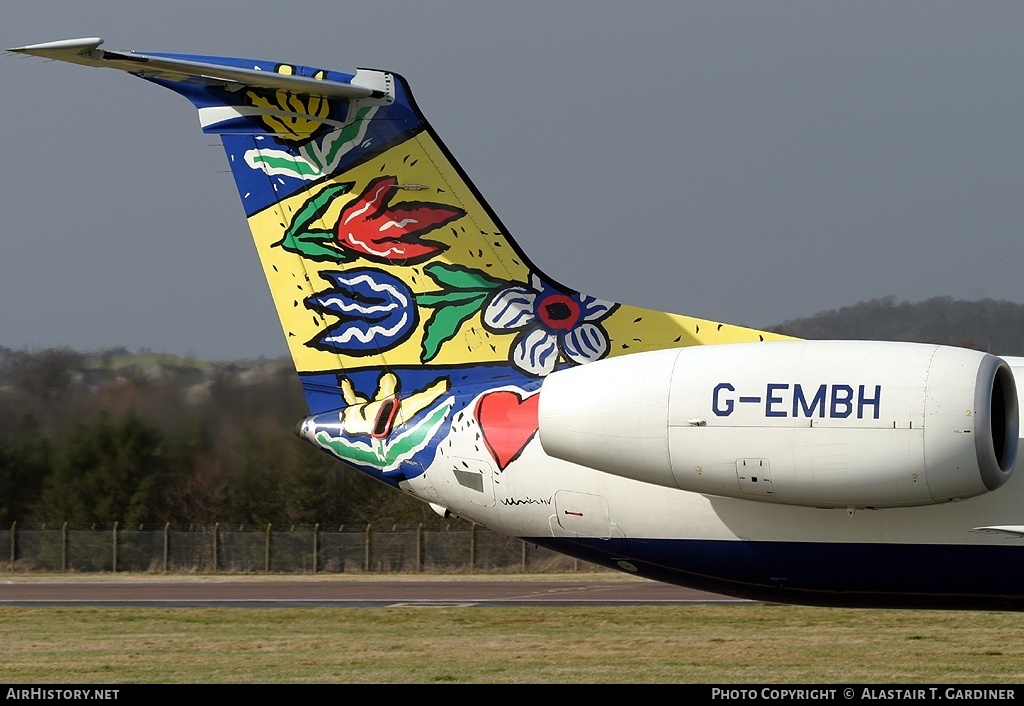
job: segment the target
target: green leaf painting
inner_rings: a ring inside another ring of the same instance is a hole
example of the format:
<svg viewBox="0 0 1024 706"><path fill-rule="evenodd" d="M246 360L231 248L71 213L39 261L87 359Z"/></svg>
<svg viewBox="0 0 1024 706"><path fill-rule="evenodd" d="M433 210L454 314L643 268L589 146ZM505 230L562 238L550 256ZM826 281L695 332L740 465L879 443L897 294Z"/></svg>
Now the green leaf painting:
<svg viewBox="0 0 1024 706"><path fill-rule="evenodd" d="M336 239L334 232L321 229L310 229L311 224L321 218L334 198L348 192L353 186L353 182L346 182L328 187L307 201L299 210L281 241L275 244L290 252L296 253L315 261L345 262L349 259L344 251L335 245Z"/></svg>
<svg viewBox="0 0 1024 706"><path fill-rule="evenodd" d="M423 269L429 277L443 289L439 291L418 295L416 299L419 306L434 309L424 325L424 336L422 342L422 362L428 362L437 356L442 345L453 338L462 325L482 309L485 301L495 290L509 284L490 277L479 271L436 262Z"/></svg>
<svg viewBox="0 0 1024 706"><path fill-rule="evenodd" d="M291 151L276 149L256 149L247 151L243 157L252 169L260 169L270 176L279 175L310 181L332 173L337 169L342 157L360 143L363 139L372 117L376 110L376 106L364 106L356 111L353 120L340 129L328 133L319 140L307 143Z"/></svg>

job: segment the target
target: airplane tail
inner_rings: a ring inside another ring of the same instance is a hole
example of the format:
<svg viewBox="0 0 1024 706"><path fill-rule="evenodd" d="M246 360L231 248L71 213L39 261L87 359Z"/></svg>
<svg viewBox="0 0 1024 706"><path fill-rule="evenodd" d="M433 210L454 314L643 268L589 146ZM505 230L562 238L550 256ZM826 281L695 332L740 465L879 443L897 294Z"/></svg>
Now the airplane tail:
<svg viewBox="0 0 1024 706"><path fill-rule="evenodd" d="M553 370L632 352L673 347L782 338L774 334L608 302L562 286L535 266L516 244L418 109L405 79L391 72L360 69L351 74L292 64L208 56L104 51L98 38L22 47L16 51L93 66L116 67L182 94L197 106L203 130L221 137L284 332L313 417L331 412L349 432L358 428L369 438L357 459L351 448L330 449L348 460L388 471L414 456L432 433L460 411L457 391L472 385L513 385L529 393ZM585 232L566 247L586 248ZM391 434L394 425L404 425L402 434Z"/></svg>

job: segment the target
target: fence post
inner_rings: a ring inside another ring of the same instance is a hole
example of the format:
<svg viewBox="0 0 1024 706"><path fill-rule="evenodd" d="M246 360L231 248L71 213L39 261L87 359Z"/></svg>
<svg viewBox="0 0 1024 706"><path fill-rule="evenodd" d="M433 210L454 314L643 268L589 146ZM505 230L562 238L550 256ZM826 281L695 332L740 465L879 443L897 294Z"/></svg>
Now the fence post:
<svg viewBox="0 0 1024 706"><path fill-rule="evenodd" d="M269 574L271 569L271 549L272 527L271 523L268 523L266 530L265 555L265 566L264 571Z"/></svg>
<svg viewBox="0 0 1024 706"><path fill-rule="evenodd" d="M368 573L370 572L372 548L371 547L371 532L372 524L368 523L366 527L365 534L364 561L364 571Z"/></svg>
<svg viewBox="0 0 1024 706"><path fill-rule="evenodd" d="M66 522L60 527L60 571L68 571L68 523Z"/></svg>
<svg viewBox="0 0 1024 706"><path fill-rule="evenodd" d="M313 545L312 568L312 573L317 575L319 560L319 523L315 523L313 529Z"/></svg>
<svg viewBox="0 0 1024 706"><path fill-rule="evenodd" d="M416 572L423 572L423 545L424 535L423 524L419 523L417 528L416 551Z"/></svg>
<svg viewBox="0 0 1024 706"><path fill-rule="evenodd" d="M470 561L469 572L474 574L476 565L476 536L477 524L473 522L470 529Z"/></svg>
<svg viewBox="0 0 1024 706"><path fill-rule="evenodd" d="M118 569L117 567L118 553L118 531L119 523L115 521L112 532L112 573L116 573Z"/></svg>
<svg viewBox="0 0 1024 706"><path fill-rule="evenodd" d="M522 540L521 559L521 571L525 573L527 571L528 551L528 546L526 542Z"/></svg>
<svg viewBox="0 0 1024 706"><path fill-rule="evenodd" d="M219 523L215 523L213 529L213 571L218 572L219 537Z"/></svg>
<svg viewBox="0 0 1024 706"><path fill-rule="evenodd" d="M164 526L163 535L163 572L166 573L169 568L169 543L170 537L169 526L170 526L168 521Z"/></svg>
<svg viewBox="0 0 1024 706"><path fill-rule="evenodd" d="M15 521L11 524L10 533L10 570L13 570L17 558L16 554L17 546L16 542L17 532L17 522Z"/></svg>

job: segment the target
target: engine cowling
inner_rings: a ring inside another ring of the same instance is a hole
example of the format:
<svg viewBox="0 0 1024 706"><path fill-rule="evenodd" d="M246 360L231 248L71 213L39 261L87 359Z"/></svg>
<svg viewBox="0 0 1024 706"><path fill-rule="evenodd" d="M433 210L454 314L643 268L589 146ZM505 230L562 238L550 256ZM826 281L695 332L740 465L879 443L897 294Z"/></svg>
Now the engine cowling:
<svg viewBox="0 0 1024 706"><path fill-rule="evenodd" d="M544 379L539 400L539 437L546 454L619 476L700 493L818 507L893 507L934 504L996 490L1010 477L1016 458L1019 433L1018 398L1010 366L993 355L953 347L907 343L851 341L789 341L695 347L631 354L557 372Z"/></svg>

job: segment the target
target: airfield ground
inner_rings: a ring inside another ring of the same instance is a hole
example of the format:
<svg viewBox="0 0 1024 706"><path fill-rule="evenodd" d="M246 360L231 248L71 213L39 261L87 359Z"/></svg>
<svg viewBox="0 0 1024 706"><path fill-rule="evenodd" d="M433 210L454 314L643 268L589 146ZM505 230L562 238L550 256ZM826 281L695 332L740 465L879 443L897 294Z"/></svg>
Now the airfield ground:
<svg viewBox="0 0 1024 706"><path fill-rule="evenodd" d="M337 607L239 608L0 607L0 642L3 646L5 682L14 683L449 683L642 683L675 682L731 684L828 683L1020 683L1024 677L1024 613L852 610L752 604L703 605L477 608L408 605L381 609ZM101 575L75 575L73 580L125 580ZM27 574L0 575L0 581L26 581ZM239 577L188 576L183 580L205 581ZM593 580L630 580L610 573ZM458 576L460 582L495 578ZM166 575L146 579L167 581Z"/></svg>

